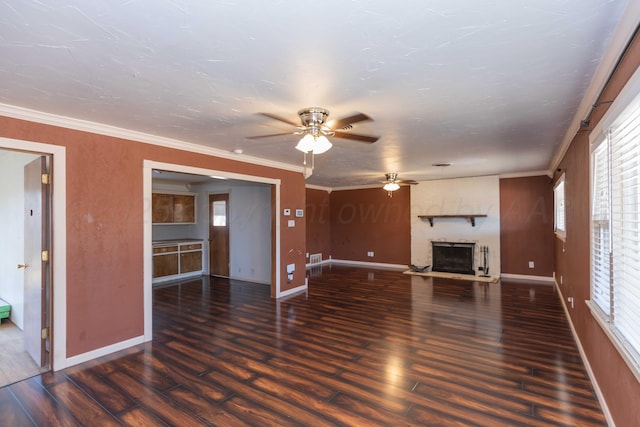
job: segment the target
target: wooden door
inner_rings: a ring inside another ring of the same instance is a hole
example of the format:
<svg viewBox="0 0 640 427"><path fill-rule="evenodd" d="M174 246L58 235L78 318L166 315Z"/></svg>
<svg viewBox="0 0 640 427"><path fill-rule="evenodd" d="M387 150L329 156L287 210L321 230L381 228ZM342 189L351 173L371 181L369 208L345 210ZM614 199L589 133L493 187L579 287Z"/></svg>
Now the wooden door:
<svg viewBox="0 0 640 427"><path fill-rule="evenodd" d="M24 233L24 348L39 366L47 365L47 353L49 342L49 308L50 294L48 284L51 276L49 270L49 221L48 200L49 194L47 168L47 159L44 155L24 167L24 200L25 204Z"/></svg>
<svg viewBox="0 0 640 427"><path fill-rule="evenodd" d="M210 275L229 277L229 196L226 192L225 194L213 194L209 196L209 243L210 265Z"/></svg>

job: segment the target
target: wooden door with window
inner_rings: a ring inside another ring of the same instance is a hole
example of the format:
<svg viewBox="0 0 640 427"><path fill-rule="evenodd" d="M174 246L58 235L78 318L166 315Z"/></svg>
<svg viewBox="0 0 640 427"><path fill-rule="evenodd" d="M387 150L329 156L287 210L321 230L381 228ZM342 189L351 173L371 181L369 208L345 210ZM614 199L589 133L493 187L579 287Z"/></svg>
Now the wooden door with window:
<svg viewBox="0 0 640 427"><path fill-rule="evenodd" d="M224 194L213 194L209 196L209 247L210 269L210 275L228 277L230 273L229 268L230 259L229 252L229 196L227 192Z"/></svg>

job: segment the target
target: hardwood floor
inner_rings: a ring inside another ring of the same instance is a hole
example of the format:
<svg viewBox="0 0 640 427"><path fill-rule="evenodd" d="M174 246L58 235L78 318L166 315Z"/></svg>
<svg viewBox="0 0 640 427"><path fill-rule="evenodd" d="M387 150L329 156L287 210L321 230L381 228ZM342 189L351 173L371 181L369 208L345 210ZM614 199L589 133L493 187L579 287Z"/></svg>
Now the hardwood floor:
<svg viewBox="0 0 640 427"><path fill-rule="evenodd" d="M488 284L406 275L392 271L333 266L311 275L308 292L280 301L271 300L266 286L208 278L154 290L154 341L62 371L41 375L0 389L0 424L13 426L86 425L96 426L123 425L228 426L253 425L300 426L348 425L499 426L529 425L598 426L607 424L579 356L556 292L550 284L507 282Z"/></svg>
<svg viewBox="0 0 640 427"><path fill-rule="evenodd" d="M23 332L8 319L5 319L0 322L0 387L7 385L22 379L37 375L42 372L48 371L48 368L40 368L24 349L24 343Z"/></svg>

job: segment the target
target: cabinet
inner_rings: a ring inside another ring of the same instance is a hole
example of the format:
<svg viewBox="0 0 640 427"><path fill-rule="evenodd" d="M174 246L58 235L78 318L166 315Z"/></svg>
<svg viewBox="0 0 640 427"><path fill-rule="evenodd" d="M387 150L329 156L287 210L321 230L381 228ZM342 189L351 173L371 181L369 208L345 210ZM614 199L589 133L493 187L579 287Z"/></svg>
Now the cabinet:
<svg viewBox="0 0 640 427"><path fill-rule="evenodd" d="M175 275L179 274L179 266L178 259L179 247L177 246L173 246L153 247L153 278Z"/></svg>
<svg viewBox="0 0 640 427"><path fill-rule="evenodd" d="M195 194L180 194L158 193L152 193L152 223L157 224L190 224L195 223Z"/></svg>
<svg viewBox="0 0 640 427"><path fill-rule="evenodd" d="M203 264L202 260L203 252L203 245L202 240L186 239L180 240L159 241L153 242L153 280L156 281L172 279L177 279L193 275L201 274L203 270Z"/></svg>
<svg viewBox="0 0 640 427"><path fill-rule="evenodd" d="M203 271L202 255L202 243L193 243L189 244L180 244L180 273L186 273L198 271L199 272Z"/></svg>

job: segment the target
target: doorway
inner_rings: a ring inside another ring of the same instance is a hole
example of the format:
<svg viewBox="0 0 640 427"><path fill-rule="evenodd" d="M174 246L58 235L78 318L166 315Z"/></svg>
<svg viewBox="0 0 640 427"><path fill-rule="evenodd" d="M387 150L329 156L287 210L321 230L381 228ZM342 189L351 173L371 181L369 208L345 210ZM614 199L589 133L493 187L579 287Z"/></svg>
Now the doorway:
<svg viewBox="0 0 640 427"><path fill-rule="evenodd" d="M0 232L5 238L0 245L3 268L7 273L0 287L0 297L10 308L10 316L0 322L0 387L50 370L52 365L51 350L51 302L52 270L50 261L51 249L51 179L52 155L0 149L1 179L0 195L2 200L0 211Z"/></svg>
<svg viewBox="0 0 640 427"><path fill-rule="evenodd" d="M224 186L233 184L240 187L247 186L253 187L257 184L267 190L266 197L255 199L253 194L248 197L238 195L244 192L237 187L230 190L206 188L201 188L202 194L196 213L202 220L193 225L201 237L207 238L209 227L209 194L230 193L237 195L233 200L248 200L253 207L242 206L237 209L231 209L235 216L227 222L243 228L243 233L229 233L229 277L234 278L239 274L250 274L262 272L262 265L235 265L233 250L242 251L244 247L252 251L260 248L254 244L255 236L249 229L253 227L266 227L268 236L266 237L267 243L266 256L252 256L251 260L259 259L269 271L266 281L271 287L271 296L275 298L280 297L280 225L277 214L280 208L280 180L276 179L167 163L148 160L143 160L143 193L146 209L143 223L144 269L144 341L151 341L153 336L153 285L152 244L156 236L157 226L153 226L151 206L152 193L156 189L155 185L159 180L159 174L155 171L162 171L161 175L170 174L198 176L209 182L213 179L227 182ZM170 239L176 237L184 237L190 226L181 226L181 230L169 236L172 227L164 226L163 233ZM251 225L245 229L242 222L247 216L257 214L259 221L249 220L243 223ZM196 192L202 181L188 183L190 192ZM232 234L241 240L235 244L231 239ZM246 259L246 254L241 254L240 259ZM211 257L206 253L205 262ZM258 225L265 222L264 226ZM208 250L208 245L204 246Z"/></svg>

